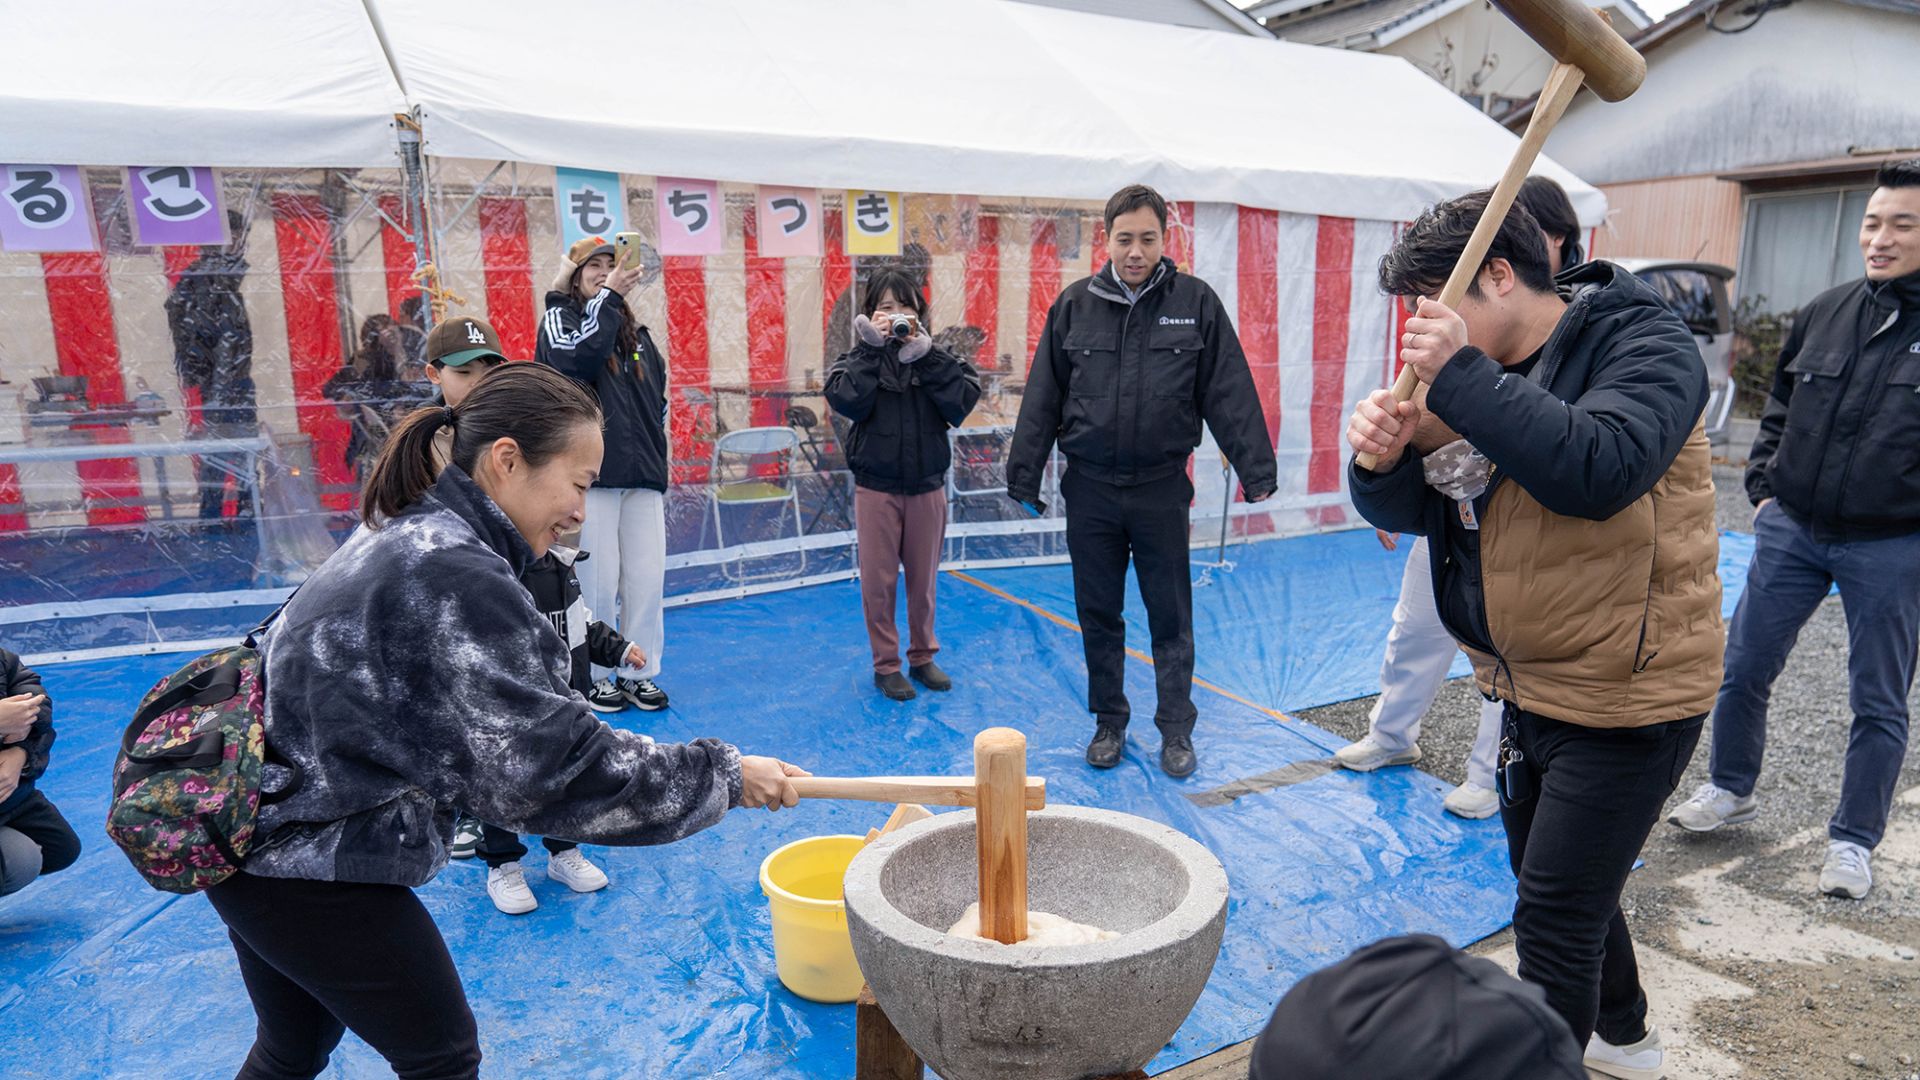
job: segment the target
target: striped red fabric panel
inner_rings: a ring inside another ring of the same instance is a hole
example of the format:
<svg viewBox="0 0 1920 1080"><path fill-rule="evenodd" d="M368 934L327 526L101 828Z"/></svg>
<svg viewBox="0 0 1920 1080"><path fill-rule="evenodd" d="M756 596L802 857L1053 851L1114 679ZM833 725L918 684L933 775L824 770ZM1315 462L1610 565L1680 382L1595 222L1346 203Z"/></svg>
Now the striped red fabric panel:
<svg viewBox="0 0 1920 1080"><path fill-rule="evenodd" d="M822 322L826 356L837 356L851 345L850 341L833 341L831 316L836 302L842 293L851 287L853 276L852 263L844 248L844 220L842 210L829 210L824 213L823 228L824 255L821 263L822 283Z"/></svg>
<svg viewBox="0 0 1920 1080"><path fill-rule="evenodd" d="M127 401L105 259L100 253L44 253L41 258L58 368L62 375L86 377L88 401L95 407ZM76 466L90 525L128 524L145 520L140 472L135 460L122 458L78 462ZM103 426L91 429L92 439L105 445L132 441L128 428ZM92 426L74 425L75 430L86 430Z"/></svg>
<svg viewBox="0 0 1920 1080"><path fill-rule="evenodd" d="M1318 219L1314 284L1313 348L1313 390L1309 421L1313 444L1308 466L1308 493L1339 491L1343 457L1341 436L1348 357L1354 239L1354 220L1323 216Z"/></svg>
<svg viewBox="0 0 1920 1080"><path fill-rule="evenodd" d="M1278 239L1278 212L1239 206L1238 216L1236 325L1268 427L1270 440L1277 439L1280 421L1277 251Z"/></svg>
<svg viewBox="0 0 1920 1080"><path fill-rule="evenodd" d="M670 367L670 386L681 391L691 388L706 391L710 386L710 357L707 327L707 286L704 256L663 256L662 280L667 299L668 360ZM681 395L678 408L672 408L671 455L675 462L687 462L698 456L704 459L707 449L703 447L699 456L694 453L694 433L699 428L711 429L714 419L710 410L690 409ZM707 464L702 460L673 471L675 482L697 482L707 477Z"/></svg>
<svg viewBox="0 0 1920 1080"><path fill-rule="evenodd" d="M1061 268L1057 237L1057 221L1051 217L1037 217L1032 220L1031 233L1026 354L1030 357L1036 353L1044 330L1047 316L1061 289Z"/></svg>
<svg viewBox="0 0 1920 1080"><path fill-rule="evenodd" d="M502 350L511 361L532 360L536 347L536 317L530 247L525 202L519 199L481 198L478 207L488 320L500 338Z"/></svg>
<svg viewBox="0 0 1920 1080"><path fill-rule="evenodd" d="M385 216L380 223L380 236L389 315L397 321L404 321L401 306L406 299L420 292L418 284L411 279L416 266L414 246L404 233L389 222L405 221L403 201L397 193L379 196L378 203Z"/></svg>
<svg viewBox="0 0 1920 1080"><path fill-rule="evenodd" d="M331 213L319 196L276 192L272 201L289 361L299 430L311 439L312 458L328 508L344 510L353 507L355 481L344 458L350 428L320 392L325 383L340 367L343 355L333 255Z"/></svg>
<svg viewBox="0 0 1920 1080"><path fill-rule="evenodd" d="M25 511L24 495L17 468L12 465L0 465L0 535L21 533L27 529L28 521Z"/></svg>
<svg viewBox="0 0 1920 1080"><path fill-rule="evenodd" d="M973 248L965 254L965 294L964 317L967 324L978 328L986 335L976 355L982 365L997 364L997 332L1000 292L999 218L982 214L977 220L977 230Z"/></svg>
<svg viewBox="0 0 1920 1080"><path fill-rule="evenodd" d="M760 256L756 210L749 209L744 212L745 282L750 385L754 387L782 387L787 381L787 348L785 262L784 258ZM778 426L784 423L784 399L754 396L752 422L757 426Z"/></svg>

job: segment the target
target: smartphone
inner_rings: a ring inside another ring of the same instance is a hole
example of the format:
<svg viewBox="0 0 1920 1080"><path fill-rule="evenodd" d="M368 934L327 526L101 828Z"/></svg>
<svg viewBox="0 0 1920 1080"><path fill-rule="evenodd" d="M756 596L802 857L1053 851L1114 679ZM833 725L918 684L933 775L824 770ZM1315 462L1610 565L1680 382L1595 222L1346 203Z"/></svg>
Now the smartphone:
<svg viewBox="0 0 1920 1080"><path fill-rule="evenodd" d="M636 232L620 232L615 236L616 267L629 269L639 267L642 260L642 242L640 234Z"/></svg>

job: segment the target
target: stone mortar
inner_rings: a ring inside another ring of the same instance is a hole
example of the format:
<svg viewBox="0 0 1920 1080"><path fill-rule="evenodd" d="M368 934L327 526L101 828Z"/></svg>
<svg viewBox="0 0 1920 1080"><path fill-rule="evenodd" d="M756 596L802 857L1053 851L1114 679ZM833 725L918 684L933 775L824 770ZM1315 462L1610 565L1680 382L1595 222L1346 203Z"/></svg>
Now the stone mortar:
<svg viewBox="0 0 1920 1080"><path fill-rule="evenodd" d="M1120 933L1116 940L1064 947L1012 946L949 937L945 932L978 897L973 811L938 814L873 842L852 861L845 878L846 909L855 955L876 999L902 1036L943 1080L1077 1080L1140 1069L1169 1041L1195 1005L1217 959L1225 923L1229 884L1222 866L1203 846L1170 827L1126 813L1060 805L1029 814L1029 907Z"/></svg>

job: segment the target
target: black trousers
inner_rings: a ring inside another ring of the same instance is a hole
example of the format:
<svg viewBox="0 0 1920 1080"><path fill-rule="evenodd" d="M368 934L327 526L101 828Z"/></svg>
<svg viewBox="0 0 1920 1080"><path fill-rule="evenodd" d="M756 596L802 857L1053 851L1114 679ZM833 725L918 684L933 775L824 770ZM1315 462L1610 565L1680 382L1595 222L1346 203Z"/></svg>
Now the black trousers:
<svg viewBox="0 0 1920 1080"><path fill-rule="evenodd" d="M509 830L483 823L481 839L474 851L489 868L520 860L529 852L517 834ZM558 853L578 847L578 843L549 837L542 840L544 848L550 853Z"/></svg>
<svg viewBox="0 0 1920 1080"><path fill-rule="evenodd" d="M1518 889L1514 925L1520 977L1543 988L1548 1002L1568 1023L1582 1048L1594 1032L1617 1046L1643 1039L1647 1005L1619 898L1632 866L1694 753L1704 716L1639 728L1603 729L1571 724L1508 707L1519 744L1534 774L1534 798L1501 810Z"/></svg>
<svg viewBox="0 0 1920 1080"><path fill-rule="evenodd" d="M1191 694L1194 661L1191 572L1189 558L1189 510L1194 488L1183 471L1145 484L1123 487L1088 478L1069 467L1060 485L1066 509L1066 534L1089 679L1088 706L1098 723L1125 729L1131 714L1124 688L1125 624L1122 615L1126 591L1126 572L1131 559L1147 611L1158 698L1154 721L1164 736L1191 735L1197 714Z"/></svg>
<svg viewBox="0 0 1920 1080"><path fill-rule="evenodd" d="M258 877L242 872L206 892L229 931L257 1018L256 1041L235 1080L307 1080L320 1074L347 1027L384 1056L403 1080L467 1080L478 1077L481 1057L475 1021L443 937L411 889L401 886Z"/></svg>
<svg viewBox="0 0 1920 1080"><path fill-rule="evenodd" d="M63 870L76 862L82 848L81 840L54 804L41 791L35 790L0 820L0 830L11 830L13 835L0 834L0 896L17 891L37 877Z"/></svg>

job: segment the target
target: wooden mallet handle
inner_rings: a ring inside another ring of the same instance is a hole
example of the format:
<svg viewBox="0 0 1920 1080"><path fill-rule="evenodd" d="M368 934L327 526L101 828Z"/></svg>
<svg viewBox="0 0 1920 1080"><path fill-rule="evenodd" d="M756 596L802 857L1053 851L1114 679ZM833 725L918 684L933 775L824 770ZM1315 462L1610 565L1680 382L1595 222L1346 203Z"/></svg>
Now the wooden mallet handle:
<svg viewBox="0 0 1920 1080"><path fill-rule="evenodd" d="M1551 130L1581 86L1584 76L1580 68L1564 62L1555 65L1539 98L1525 134L1438 298L1440 304L1456 310L1477 276L1491 246ZM1419 383L1418 376L1410 364L1402 368L1392 390L1395 402L1410 401ZM1378 456L1360 451L1354 458L1361 469L1372 470L1378 465Z"/></svg>
<svg viewBox="0 0 1920 1080"><path fill-rule="evenodd" d="M1022 793L1026 772L1026 741L1023 734L1011 728L990 728L980 733L974 742L976 781L979 792L976 818L981 935L1005 944L1019 943L1027 938L1027 832L1026 809Z"/></svg>
<svg viewBox="0 0 1920 1080"><path fill-rule="evenodd" d="M977 780L963 777L898 776L859 778L814 777L794 777L789 780L798 796L805 799L829 799L965 807L977 806ZM1016 792L1026 809L1043 809L1046 804L1046 783L1041 777L1025 777L1015 785Z"/></svg>

